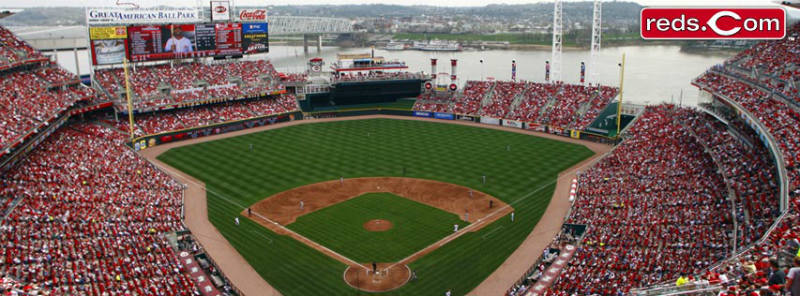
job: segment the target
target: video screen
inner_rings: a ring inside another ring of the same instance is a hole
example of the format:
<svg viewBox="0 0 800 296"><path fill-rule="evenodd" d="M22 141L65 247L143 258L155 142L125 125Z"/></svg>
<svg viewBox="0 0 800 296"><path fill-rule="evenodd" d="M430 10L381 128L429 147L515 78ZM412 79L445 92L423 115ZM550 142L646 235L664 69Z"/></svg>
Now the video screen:
<svg viewBox="0 0 800 296"><path fill-rule="evenodd" d="M234 23L205 23L203 24L192 24L138 25L115 27L98 27L90 29L91 33L92 61L94 65L100 65L121 63L126 56L133 62L139 62L160 60L205 57L238 56L247 53L259 53L268 51L267 23L250 24Z"/></svg>

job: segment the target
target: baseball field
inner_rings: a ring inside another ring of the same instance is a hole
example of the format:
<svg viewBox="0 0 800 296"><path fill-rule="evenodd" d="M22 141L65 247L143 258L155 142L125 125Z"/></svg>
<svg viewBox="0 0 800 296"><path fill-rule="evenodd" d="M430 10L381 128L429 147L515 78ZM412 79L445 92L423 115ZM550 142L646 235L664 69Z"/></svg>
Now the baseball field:
<svg viewBox="0 0 800 296"><path fill-rule="evenodd" d="M517 133L452 124L392 119L367 119L296 125L175 148L160 155L158 159L205 183L209 220L263 278L284 295L350 295L367 294L345 283L342 275L348 267L341 257L366 265L370 262L394 262L447 237L454 238L406 262L417 277L385 295L442 295L448 289L458 296L468 293L504 262L534 228L547 207L554 190L558 173L591 156L593 152L583 146ZM435 194L416 199L388 193L378 185L374 193L361 194L320 205L313 201L335 192L336 188L292 198L288 210L298 212L280 228L297 234L291 235L266 227L271 220L269 210L254 207L287 191L322 182L343 182L341 187L367 177L394 177L405 180L423 179L466 188L456 194L463 199L474 190L488 199L498 199L496 211L480 200L466 210L474 217L467 218L456 208L431 201ZM452 237L454 224L470 228ZM308 204L302 207L294 203L297 197ZM248 215L246 208L256 208L254 215ZM298 240L299 235L313 242ZM516 219L509 219L512 210ZM240 225L233 223L238 216Z"/></svg>

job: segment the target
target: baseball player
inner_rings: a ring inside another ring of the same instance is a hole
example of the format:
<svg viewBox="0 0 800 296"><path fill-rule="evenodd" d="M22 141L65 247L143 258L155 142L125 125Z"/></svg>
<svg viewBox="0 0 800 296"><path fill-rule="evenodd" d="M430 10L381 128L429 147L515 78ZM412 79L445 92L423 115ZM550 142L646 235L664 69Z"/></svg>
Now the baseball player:
<svg viewBox="0 0 800 296"><path fill-rule="evenodd" d="M238 226L240 225L240 222L238 217L235 217L235 225Z"/></svg>
<svg viewBox="0 0 800 296"><path fill-rule="evenodd" d="M473 191L471 190L469 190L469 197L472 198L473 198Z"/></svg>
<svg viewBox="0 0 800 296"><path fill-rule="evenodd" d="M515 214L515 212L512 212L511 215L511 221L514 222Z"/></svg>
<svg viewBox="0 0 800 296"><path fill-rule="evenodd" d="M300 210L303 210L304 208L304 202L301 200L299 203Z"/></svg>
<svg viewBox="0 0 800 296"><path fill-rule="evenodd" d="M458 224L454 224L454 230L452 231L457 232L459 228L459 225Z"/></svg>
<svg viewBox="0 0 800 296"><path fill-rule="evenodd" d="M467 221L469 220L469 214L468 210L465 210L464 220Z"/></svg>

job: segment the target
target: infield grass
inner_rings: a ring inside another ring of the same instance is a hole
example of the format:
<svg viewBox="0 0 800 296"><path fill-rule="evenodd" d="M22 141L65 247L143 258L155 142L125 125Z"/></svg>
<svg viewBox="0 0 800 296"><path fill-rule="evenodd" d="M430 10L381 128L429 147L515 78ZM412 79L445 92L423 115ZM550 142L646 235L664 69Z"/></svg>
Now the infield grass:
<svg viewBox="0 0 800 296"><path fill-rule="evenodd" d="M299 217L294 223L288 224L288 228L349 258L361 263L376 262L396 262L453 233L453 224L458 224L462 228L470 224L452 213L389 193L369 193ZM377 232L364 230L363 224L374 219L383 219L392 223L393 227L387 231Z"/></svg>
<svg viewBox="0 0 800 296"><path fill-rule="evenodd" d="M369 119L298 125L172 149L158 158L206 183L209 219L261 276L285 295L351 295L368 294L351 288L341 278L345 265L287 236L278 235L245 218L238 227L232 222L244 208L266 197L302 185L344 178L384 176L403 176L404 166L406 177L430 179L470 187L496 197L513 206L516 212L516 222L504 217L476 232L468 233L413 262L410 267L417 272L418 279L386 294L397 295L442 295L450 288L456 296L466 294L480 283L512 253L532 230L547 207L553 192L558 173L592 155L591 151L584 146L509 132L441 123L386 119ZM481 183L482 175L488 176L486 184Z"/></svg>

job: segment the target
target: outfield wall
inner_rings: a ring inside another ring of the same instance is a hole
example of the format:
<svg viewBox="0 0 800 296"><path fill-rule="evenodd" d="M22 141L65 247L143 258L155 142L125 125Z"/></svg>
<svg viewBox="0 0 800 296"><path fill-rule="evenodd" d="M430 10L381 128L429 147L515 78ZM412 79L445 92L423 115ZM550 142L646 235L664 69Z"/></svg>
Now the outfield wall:
<svg viewBox="0 0 800 296"><path fill-rule="evenodd" d="M466 121L542 132L572 138L608 144L616 144L621 140L586 131L565 129L552 126L520 121L488 117L440 112L419 111L391 108L358 108L315 112L303 112L299 111L259 117L236 121L227 122L218 124L144 136L136 138L131 144L136 151L167 143L203 137L262 126L302 119L347 117L371 115L388 115L431 118L441 120L451 120Z"/></svg>
<svg viewBox="0 0 800 296"><path fill-rule="evenodd" d="M302 112L291 112L251 118L242 120L232 121L206 126L167 132L139 137L133 140L131 144L133 148L137 151L145 149L159 145L188 139L192 139L231 132L246 129L295 120L304 118Z"/></svg>

